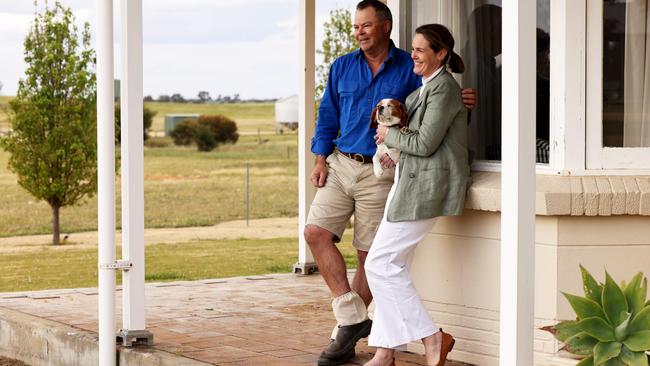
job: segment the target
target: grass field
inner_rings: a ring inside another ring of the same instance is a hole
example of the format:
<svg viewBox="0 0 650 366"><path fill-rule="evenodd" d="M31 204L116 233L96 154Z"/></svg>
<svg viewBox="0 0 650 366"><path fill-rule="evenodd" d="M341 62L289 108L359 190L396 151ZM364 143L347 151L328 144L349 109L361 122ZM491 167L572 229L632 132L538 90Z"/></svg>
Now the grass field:
<svg viewBox="0 0 650 366"><path fill-rule="evenodd" d="M256 133L258 129L262 132L275 132L274 117L274 103L249 103L227 104L204 104L182 103L169 103L147 102L145 106L156 112L152 126L152 131L156 132L160 132L164 131L164 115L169 114L185 113L206 114L210 115L217 114L224 115L232 119L237 123L239 131L244 134L251 133Z"/></svg>
<svg viewBox="0 0 650 366"><path fill-rule="evenodd" d="M260 145L256 136L242 136L236 145L223 145L213 152L199 154L194 147L177 147L172 145L162 148L145 148L144 156L145 172L145 227L174 227L212 225L219 222L246 218L246 163L250 164L250 191L251 203L250 218L261 218L297 215L297 134L286 135L265 135ZM0 210L0 237L33 234L46 234L51 232L51 211L46 203L37 201L17 184L16 176L7 169L8 154L0 149L0 186L2 210ZM61 212L61 228L63 233L92 230L97 230L97 205L96 196L77 206L63 208ZM120 212L120 185L118 176L116 183L118 225Z"/></svg>
<svg viewBox="0 0 650 366"><path fill-rule="evenodd" d="M273 273L289 273L297 257L297 237L259 240L246 239L222 241L197 241L175 244L162 244L146 246L146 281L158 282L162 281L189 280ZM97 287L97 249L57 251L44 246L40 253L16 254L3 254L0 258L0 265L4 269L0 281L0 292L6 292L62 288ZM356 262L354 250L350 243L352 237L345 235L340 246L349 267L354 267ZM116 252L121 253L119 246Z"/></svg>
<svg viewBox="0 0 650 366"><path fill-rule="evenodd" d="M164 132L164 118L166 114L176 114L180 113L195 114L222 114L232 119L237 123L240 133L245 134L257 133L258 131L267 133L275 131L275 114L274 103L249 103L215 104L173 103L146 102L145 106L156 112L153 122L151 130L155 135ZM4 96L0 96L0 131L8 129L9 125L8 117L6 113L7 103L12 97Z"/></svg>

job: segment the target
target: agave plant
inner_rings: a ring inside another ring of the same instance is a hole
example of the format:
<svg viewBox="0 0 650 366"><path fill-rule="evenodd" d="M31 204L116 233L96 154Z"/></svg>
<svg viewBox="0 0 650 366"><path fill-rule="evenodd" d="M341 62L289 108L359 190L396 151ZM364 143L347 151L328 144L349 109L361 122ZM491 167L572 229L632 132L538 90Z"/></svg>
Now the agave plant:
<svg viewBox="0 0 650 366"><path fill-rule="evenodd" d="M577 320L565 321L542 329L551 332L555 338L564 343L562 349L584 358L575 366L648 366L648 359L645 352L650 350L650 301L646 303L647 289L647 280L641 272L637 273L627 285L624 281L620 287L606 271L605 284L597 282L584 267L580 265L585 297L563 293L576 314Z"/></svg>

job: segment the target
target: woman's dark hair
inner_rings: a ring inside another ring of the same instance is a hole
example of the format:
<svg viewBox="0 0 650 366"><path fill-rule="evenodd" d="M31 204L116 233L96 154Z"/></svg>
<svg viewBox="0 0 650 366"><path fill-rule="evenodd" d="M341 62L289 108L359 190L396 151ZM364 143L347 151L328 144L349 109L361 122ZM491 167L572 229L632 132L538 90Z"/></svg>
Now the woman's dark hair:
<svg viewBox="0 0 650 366"><path fill-rule="evenodd" d="M428 24L418 27L415 31L416 34L421 34L428 42L430 46L435 52L439 52L443 49L447 49L447 56L443 62L444 64L448 64L452 72L457 73L463 73L465 69L464 63L461 57L453 51L455 43L454 39L449 30L444 26L440 24Z"/></svg>
<svg viewBox="0 0 650 366"><path fill-rule="evenodd" d="M363 0L358 3L355 10L362 10L369 7L373 7L379 20L384 21L388 20L392 23L393 21L391 12L387 5L382 2L378 0Z"/></svg>

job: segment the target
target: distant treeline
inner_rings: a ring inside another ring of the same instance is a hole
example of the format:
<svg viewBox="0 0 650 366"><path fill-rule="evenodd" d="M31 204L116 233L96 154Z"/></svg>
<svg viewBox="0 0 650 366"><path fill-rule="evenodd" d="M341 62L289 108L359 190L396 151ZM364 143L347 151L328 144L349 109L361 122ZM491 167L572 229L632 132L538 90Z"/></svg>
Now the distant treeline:
<svg viewBox="0 0 650 366"><path fill-rule="evenodd" d="M218 94L219 95L213 99L207 91L200 91L196 98L185 98L179 92L171 95L162 94L156 99L149 95L144 97L145 102L175 103L195 103L199 104L208 103L222 104L235 103L266 103L275 102L278 98L262 99L241 99L239 94L237 93L231 96Z"/></svg>

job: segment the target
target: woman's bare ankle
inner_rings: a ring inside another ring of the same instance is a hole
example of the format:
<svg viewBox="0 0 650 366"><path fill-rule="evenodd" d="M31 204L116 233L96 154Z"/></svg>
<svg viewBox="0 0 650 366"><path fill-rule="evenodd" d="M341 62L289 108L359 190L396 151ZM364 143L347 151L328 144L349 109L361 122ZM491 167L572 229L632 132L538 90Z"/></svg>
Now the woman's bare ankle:
<svg viewBox="0 0 650 366"><path fill-rule="evenodd" d="M384 348L378 347L374 356L369 362L363 366L385 366L394 365L394 357L395 351L394 349Z"/></svg>
<svg viewBox="0 0 650 366"><path fill-rule="evenodd" d="M431 335L422 339L423 344L425 349L425 354L426 360L428 365L435 365L439 362L440 358L440 352L442 340L442 333L443 332L439 331Z"/></svg>

